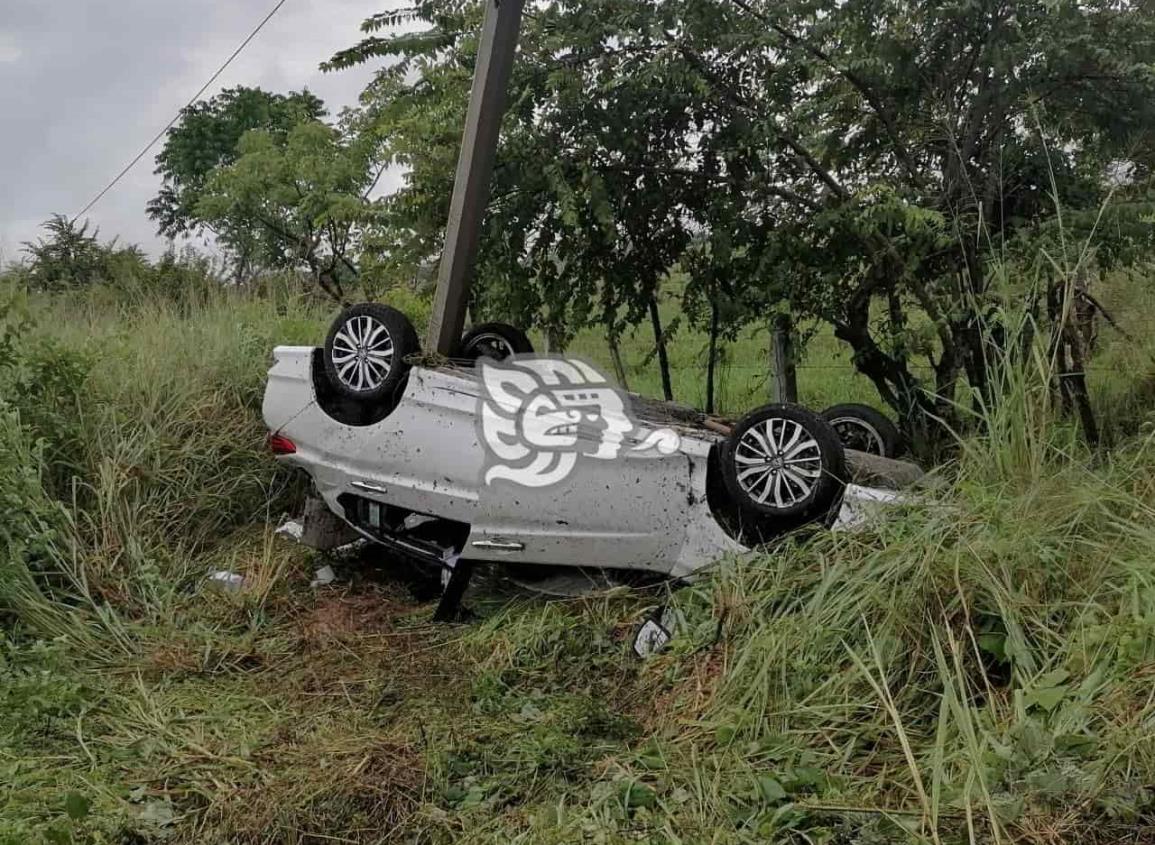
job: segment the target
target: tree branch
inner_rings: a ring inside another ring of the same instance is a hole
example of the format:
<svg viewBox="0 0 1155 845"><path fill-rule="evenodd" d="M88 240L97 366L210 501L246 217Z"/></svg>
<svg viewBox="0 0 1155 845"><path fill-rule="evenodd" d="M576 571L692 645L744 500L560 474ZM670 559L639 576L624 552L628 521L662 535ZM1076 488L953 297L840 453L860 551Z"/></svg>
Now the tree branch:
<svg viewBox="0 0 1155 845"><path fill-rule="evenodd" d="M754 107L745 96L717 76L703 59L687 47L682 46L681 50L684 55L716 90L720 92L733 107L746 111L753 111ZM815 175L825 183L841 199L848 199L849 193L819 161L796 139L777 127L772 127L775 134L798 156L802 159Z"/></svg>
<svg viewBox="0 0 1155 845"><path fill-rule="evenodd" d="M921 187L923 181L908 150L901 140L889 111L871 85L854 71L840 66L823 50L787 29L751 6L744 0L729 0L735 5L767 26L785 40L789 45L799 47L824 64L851 84L864 98L881 121L890 139L895 152L915 185Z"/></svg>
<svg viewBox="0 0 1155 845"><path fill-rule="evenodd" d="M636 171L658 173L675 176L679 176L722 184L746 186L806 207L812 210L818 210L821 206L816 202L790 189L775 185L768 185L719 174L710 175L694 169L640 164L633 165L629 164L599 163L596 168L605 171L630 173Z"/></svg>

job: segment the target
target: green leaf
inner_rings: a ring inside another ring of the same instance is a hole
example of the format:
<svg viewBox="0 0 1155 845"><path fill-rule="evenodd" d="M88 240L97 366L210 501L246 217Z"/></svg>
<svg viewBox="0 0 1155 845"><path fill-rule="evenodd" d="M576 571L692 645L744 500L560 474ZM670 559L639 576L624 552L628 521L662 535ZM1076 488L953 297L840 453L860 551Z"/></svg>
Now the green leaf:
<svg viewBox="0 0 1155 845"><path fill-rule="evenodd" d="M787 798L787 792L776 778L768 775L762 775L757 778L757 783L758 791L763 801L770 804L775 804L779 803Z"/></svg>
<svg viewBox="0 0 1155 845"><path fill-rule="evenodd" d="M1030 761L1038 761L1047 757L1054 748L1054 740L1051 734L1043 728L1035 718L1029 718L1017 727L1016 732L1018 746Z"/></svg>
<svg viewBox="0 0 1155 845"><path fill-rule="evenodd" d="M88 815L90 810L91 804L88 798L76 792L69 792L64 799L64 809L69 818L76 820L82 819Z"/></svg>
<svg viewBox="0 0 1155 845"><path fill-rule="evenodd" d="M1035 687L1056 687L1062 684L1069 679L1070 675L1068 671L1060 668L1047 673L1038 678L1035 682Z"/></svg>
<svg viewBox="0 0 1155 845"><path fill-rule="evenodd" d="M143 821L152 823L160 827L165 827L171 824L176 817L170 800L153 799L146 802L137 816Z"/></svg>
<svg viewBox="0 0 1155 845"><path fill-rule="evenodd" d="M1007 638L1005 633L999 632L990 632L977 635L979 647L1000 662L1007 663L1007 653L1006 646Z"/></svg>
<svg viewBox="0 0 1155 845"><path fill-rule="evenodd" d="M718 745L726 746L733 742L737 731L734 725L719 725L715 730L715 740Z"/></svg>
<svg viewBox="0 0 1155 845"><path fill-rule="evenodd" d="M634 781L623 782L621 793L623 804L628 808L651 807L657 803L657 794L652 788L645 784Z"/></svg>
<svg viewBox="0 0 1155 845"><path fill-rule="evenodd" d="M1065 685L1046 687L1029 691L1024 696L1024 702L1028 707L1037 706L1049 712L1053 711L1069 694L1069 687Z"/></svg>
<svg viewBox="0 0 1155 845"><path fill-rule="evenodd" d="M1093 754L1097 746L1097 741L1092 737L1079 734L1069 733L1055 737L1055 749L1057 753L1078 757L1088 757Z"/></svg>

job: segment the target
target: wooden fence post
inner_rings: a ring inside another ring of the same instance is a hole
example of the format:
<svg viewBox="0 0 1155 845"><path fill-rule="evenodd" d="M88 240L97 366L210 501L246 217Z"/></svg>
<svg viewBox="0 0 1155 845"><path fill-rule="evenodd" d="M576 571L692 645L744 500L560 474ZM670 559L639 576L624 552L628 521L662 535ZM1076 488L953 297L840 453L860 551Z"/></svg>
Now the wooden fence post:
<svg viewBox="0 0 1155 845"><path fill-rule="evenodd" d="M787 313L775 316L772 326L772 341L773 375L770 387L771 399L779 403L797 403L797 382L791 317Z"/></svg>

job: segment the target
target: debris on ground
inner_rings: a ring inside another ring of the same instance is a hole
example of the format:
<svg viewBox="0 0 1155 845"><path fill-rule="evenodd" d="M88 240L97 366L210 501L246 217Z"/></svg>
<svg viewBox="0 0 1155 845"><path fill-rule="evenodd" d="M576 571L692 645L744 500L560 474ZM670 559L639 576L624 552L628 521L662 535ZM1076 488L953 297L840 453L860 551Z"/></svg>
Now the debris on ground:
<svg viewBox="0 0 1155 845"><path fill-rule="evenodd" d="M239 591L244 586L245 580L243 575L226 570L220 570L212 572L207 579L213 584L229 591Z"/></svg>
<svg viewBox="0 0 1155 845"><path fill-rule="evenodd" d="M292 519L288 519L273 532L277 536L281 536L296 542L300 543L304 532L304 527L301 521Z"/></svg>
<svg viewBox="0 0 1155 845"><path fill-rule="evenodd" d="M310 584L313 588L332 585L337 579L336 574L330 565L325 565L315 569L314 577Z"/></svg>
<svg viewBox="0 0 1155 845"><path fill-rule="evenodd" d="M663 606L656 609L642 624L635 635L633 642L633 651L640 659L646 659L662 651L674 637L677 619L675 610L668 606Z"/></svg>

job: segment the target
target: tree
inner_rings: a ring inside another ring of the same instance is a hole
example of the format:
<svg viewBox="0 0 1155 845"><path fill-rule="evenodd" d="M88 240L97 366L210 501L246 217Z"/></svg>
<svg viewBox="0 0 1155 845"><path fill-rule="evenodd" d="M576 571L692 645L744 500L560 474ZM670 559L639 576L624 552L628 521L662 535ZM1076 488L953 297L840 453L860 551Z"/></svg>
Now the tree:
<svg viewBox="0 0 1155 845"><path fill-rule="evenodd" d="M566 87L568 76L551 74L550 45L543 40L547 25L528 23L515 73L513 104L507 120L477 272L480 283L474 286L473 311L526 323L537 322L557 349L585 325L603 325L612 345L625 327L650 317L660 283L691 237L678 193L697 189L674 172L694 116L685 114L688 103L649 98L651 83L629 79L638 92L588 102L579 87ZM375 35L333 58L331 69L387 56L395 60L379 72L363 96L363 119L382 139L385 160L408 169L407 186L378 205L380 230L365 241L377 264L408 274L436 259L440 249L471 77L481 8L475 5L425 3L408 12L383 14L365 22L371 34L411 17L431 22L429 31L384 38ZM593 155L604 146L596 136L568 138L566 125L536 120L534 110L554 92L571 109L584 102L592 110L589 119L616 131L620 143L636 147L634 156L601 168ZM633 126L669 122L668 144L632 145ZM664 333L657 322L655 342L658 360L664 361Z"/></svg>
<svg viewBox="0 0 1155 845"><path fill-rule="evenodd" d="M344 300L344 284L359 275L355 259L359 248L360 228L367 210L366 197L373 183L370 166L373 156L373 143L344 133L317 120L298 124L282 137L266 130L252 130L241 137L235 162L215 168L206 179L193 214L217 232L241 231L269 266L307 268L320 287L335 300Z"/></svg>
<svg viewBox="0 0 1155 845"><path fill-rule="evenodd" d="M560 0L533 9L522 34L478 269L475 304L497 303L559 333L621 313L640 319L655 276L685 258L691 297L705 298L710 307L689 309L723 333L786 306L798 317L823 320L853 349L855 363L912 429L950 412L957 382L964 377L980 399L990 400L992 360L982 326L993 306L1025 291L995 290L1008 244L1028 242L1066 211L1093 211L1109 197L1109 171L1128 161L1137 186L1149 178L1155 111L1155 78L1146 70L1155 45L1155 13L1147 4L1114 0L950 0L946 2L699 0ZM389 261L427 261L439 248L481 16L473 2L425 0L411 9L370 18L366 40L333 58L334 68L385 56L398 61L380 71L365 95L366 118L377 121L391 159L410 168L407 186L381 207ZM422 21L428 29L389 37L376 34L407 19ZM915 375L912 357L925 355L934 370L929 384Z"/></svg>
<svg viewBox="0 0 1155 845"><path fill-rule="evenodd" d="M98 229L89 234L89 224L87 220L81 225L63 215L55 214L41 226L48 233L34 242L24 242L23 249L30 259L27 277L29 285L33 289L50 291L90 285L106 277L110 252L114 250L114 245L102 246L98 239Z"/></svg>
<svg viewBox="0 0 1155 845"><path fill-rule="evenodd" d="M137 296L143 293L159 293L172 298L189 296L220 284L213 261L188 246L179 255L170 247L155 264L137 245L120 245L116 239L101 244L98 230L89 231L89 222L79 224L62 215L55 215L41 226L48 234L23 245L29 260L15 267L15 278L32 290L54 292L101 284Z"/></svg>
<svg viewBox="0 0 1155 845"><path fill-rule="evenodd" d="M242 222L234 220L223 226L215 220L215 228L197 214L197 208L211 174L216 168L228 166L236 160L238 143L248 131L260 129L279 139L284 139L293 128L302 122L320 120L326 113L322 100L307 91L294 92L284 95L267 92L257 88L235 87L184 109L176 125L168 132L163 149L158 155L156 173L164 178L160 191L147 205L147 213L158 225L159 234L171 238L193 234L208 228L216 234L220 243L232 256L238 277L247 275L255 264L270 258L259 250L260 236Z"/></svg>

